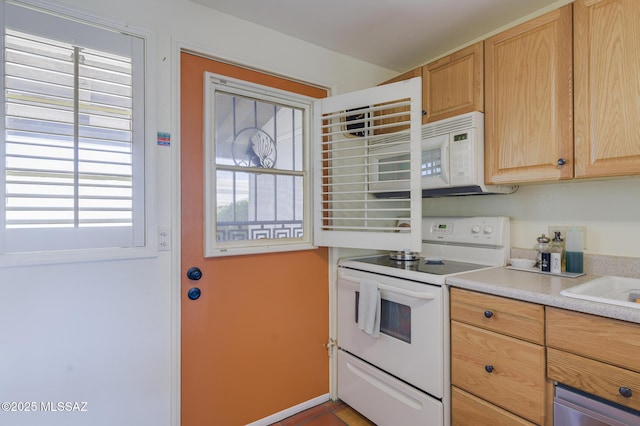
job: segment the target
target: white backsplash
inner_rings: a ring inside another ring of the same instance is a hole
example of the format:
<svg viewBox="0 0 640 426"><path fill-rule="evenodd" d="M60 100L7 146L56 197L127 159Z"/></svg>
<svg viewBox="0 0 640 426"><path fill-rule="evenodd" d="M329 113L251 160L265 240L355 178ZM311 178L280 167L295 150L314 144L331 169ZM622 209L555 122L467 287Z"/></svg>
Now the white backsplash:
<svg viewBox="0 0 640 426"><path fill-rule="evenodd" d="M587 245L584 254L592 254L640 258L640 177L633 177L595 181L587 181L577 180L559 183L522 185L513 195L491 195L444 198L429 198L423 200L423 216L464 216L481 215L485 216L502 215L509 216L511 220L511 247L533 248L536 243L536 237L543 233L548 234L549 225L576 226L585 226L587 230Z"/></svg>

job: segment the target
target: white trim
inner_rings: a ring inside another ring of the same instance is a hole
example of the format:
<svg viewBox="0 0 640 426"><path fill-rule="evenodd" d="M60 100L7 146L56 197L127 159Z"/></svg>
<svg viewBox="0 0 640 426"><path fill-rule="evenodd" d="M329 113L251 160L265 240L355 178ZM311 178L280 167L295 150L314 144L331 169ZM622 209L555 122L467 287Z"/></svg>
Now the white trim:
<svg viewBox="0 0 640 426"><path fill-rule="evenodd" d="M151 34L149 31L114 20L89 12L80 10L49 0L6 0L6 3L10 3L25 6L50 12L61 16L75 19L81 22L96 26L100 26L106 29L121 31L126 34L137 35L146 38Z"/></svg>
<svg viewBox="0 0 640 426"><path fill-rule="evenodd" d="M279 412L267 417L248 424L245 426L267 426L301 412L307 409L311 408L329 401L330 399L329 394L325 394L302 403Z"/></svg>
<svg viewBox="0 0 640 426"><path fill-rule="evenodd" d="M337 278L338 270L339 250L330 246L328 259L329 259L328 291L329 295L329 336L330 342L338 342L337 323ZM338 381L337 344L328 346L329 366L329 380L330 398L335 400L338 399Z"/></svg>
<svg viewBox="0 0 640 426"><path fill-rule="evenodd" d="M173 131L172 139L171 190L172 253L171 268L171 348L172 353L171 384L171 425L180 426L181 422L181 275L181 187L181 170L180 166L181 156L181 147L180 84L181 80L180 69L180 64L182 47L180 42L172 39L172 47L173 57L171 61L171 69L173 77L171 90L173 98L171 105L171 114L172 120L171 127Z"/></svg>

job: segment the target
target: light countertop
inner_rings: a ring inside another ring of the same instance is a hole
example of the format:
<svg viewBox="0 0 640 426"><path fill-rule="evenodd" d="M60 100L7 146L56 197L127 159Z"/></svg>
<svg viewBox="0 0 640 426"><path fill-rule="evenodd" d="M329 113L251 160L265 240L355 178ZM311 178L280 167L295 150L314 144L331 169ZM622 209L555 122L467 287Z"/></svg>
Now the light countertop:
<svg viewBox="0 0 640 426"><path fill-rule="evenodd" d="M569 278L509 269L502 267L497 267L453 276L446 278L446 284L451 287L456 287L525 301L617 319L628 321L640 324L640 309L583 300L560 295L562 290L593 279L599 276L589 274L575 278Z"/></svg>

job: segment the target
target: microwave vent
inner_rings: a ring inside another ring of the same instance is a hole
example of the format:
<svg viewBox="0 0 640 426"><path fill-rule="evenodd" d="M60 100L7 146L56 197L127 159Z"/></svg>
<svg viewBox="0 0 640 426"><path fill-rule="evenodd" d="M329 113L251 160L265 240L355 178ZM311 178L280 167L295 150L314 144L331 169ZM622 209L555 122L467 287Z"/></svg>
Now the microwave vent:
<svg viewBox="0 0 640 426"><path fill-rule="evenodd" d="M473 128L479 129L482 132L484 128L484 114L481 112L472 112L441 120L423 125L421 131L421 136L422 140L444 134L454 133L460 131L467 131ZM396 133L385 135L378 138L372 136L369 141L369 147L373 149L380 147L388 146L388 144L396 143L409 142L409 131L402 131Z"/></svg>
<svg viewBox="0 0 640 426"><path fill-rule="evenodd" d="M428 125L423 126L422 133L422 138L424 139L450 133L454 133L460 131L465 131L474 128L484 129L483 116L482 112L472 112L469 113L427 124Z"/></svg>
<svg viewBox="0 0 640 426"><path fill-rule="evenodd" d="M397 132L392 134L386 135L380 138L371 137L369 141L369 147L374 148L382 146L383 147L393 143L400 143L405 142L405 143L410 141L410 135L408 131L401 132Z"/></svg>

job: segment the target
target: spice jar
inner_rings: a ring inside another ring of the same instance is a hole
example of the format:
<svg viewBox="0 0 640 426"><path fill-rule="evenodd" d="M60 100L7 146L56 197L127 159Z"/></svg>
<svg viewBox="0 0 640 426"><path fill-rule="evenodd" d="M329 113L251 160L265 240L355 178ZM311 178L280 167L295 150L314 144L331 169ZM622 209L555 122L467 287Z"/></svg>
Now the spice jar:
<svg viewBox="0 0 640 426"><path fill-rule="evenodd" d="M537 247L538 253L537 258L539 267L542 272L550 272L550 256L549 245L550 239L543 234L537 238Z"/></svg>

